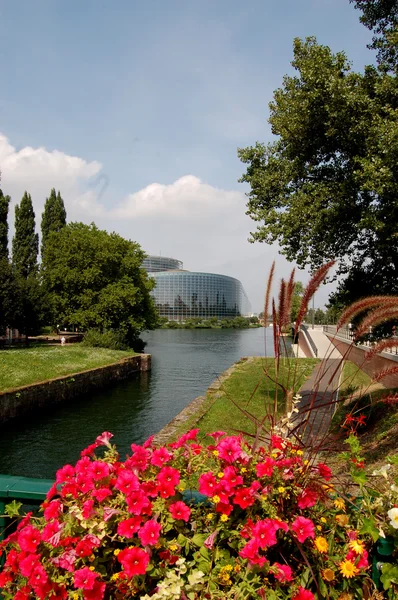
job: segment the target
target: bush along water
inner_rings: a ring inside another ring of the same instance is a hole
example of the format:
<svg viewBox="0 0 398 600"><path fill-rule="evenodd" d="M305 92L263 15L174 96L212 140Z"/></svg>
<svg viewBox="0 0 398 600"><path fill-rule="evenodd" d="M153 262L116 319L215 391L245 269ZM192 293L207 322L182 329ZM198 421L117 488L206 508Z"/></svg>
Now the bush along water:
<svg viewBox="0 0 398 600"><path fill-rule="evenodd" d="M18 519L17 526L0 545L4 565L0 575L0 589L5 600L57 599L90 600L133 598L148 600L252 599L277 600L344 600L396 598L398 591L398 481L392 475L398 457L391 456L384 466L368 478L356 430L363 419L353 406L348 419L347 451L341 457L348 467L344 477L334 475L323 452L329 435L324 428L314 435L312 417L320 407L316 393L303 410L298 396L294 396L295 382L299 368L296 360L283 356L282 331L288 320L295 274L281 285L278 306L272 301L276 381L280 362L291 361L290 385L283 388L286 409L282 420L278 418L278 401L265 403L267 413L260 417L243 408L255 425L255 433L230 436L221 430L199 440L197 429L186 432L176 441L157 448L151 438L142 445L131 445L132 453L123 461L111 441L113 434L105 432L83 451L76 464L61 467L39 515L29 514ZM353 309L356 315L366 309L362 329L387 319L378 299ZM316 272L303 296L295 327L299 327L311 297L332 264ZM267 286L264 314L267 315L273 268ZM19 507L15 502L8 509L9 515L16 515ZM354 314L352 309L341 316L341 325ZM396 394L381 401L396 402Z"/></svg>

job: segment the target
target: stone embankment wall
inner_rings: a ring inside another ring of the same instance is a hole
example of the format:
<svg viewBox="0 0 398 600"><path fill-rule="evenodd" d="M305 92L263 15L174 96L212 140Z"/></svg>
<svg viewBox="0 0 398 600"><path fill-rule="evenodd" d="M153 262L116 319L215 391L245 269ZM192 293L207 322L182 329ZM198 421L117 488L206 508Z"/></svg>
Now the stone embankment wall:
<svg viewBox="0 0 398 600"><path fill-rule="evenodd" d="M106 387L128 378L137 373L150 370L151 366L151 354L141 354L123 359L119 362L53 379L40 383L14 389L0 394L0 425L14 419L21 418L50 406L61 403Z"/></svg>
<svg viewBox="0 0 398 600"><path fill-rule="evenodd" d="M330 341L345 359L351 361L359 367L363 371L373 378L378 373L383 370L398 366L398 357L392 354L384 353L373 356L371 360L365 362L365 355L369 348L354 346L349 342L325 332ZM384 377L380 382L387 388L391 388L398 387L398 376L396 373Z"/></svg>
<svg viewBox="0 0 398 600"><path fill-rule="evenodd" d="M174 439L179 429L183 425L189 420L192 428L197 427L200 420L207 412L212 404L225 393L222 389L223 384L242 362L254 359L250 357L248 358L242 358L221 374L211 385L207 390L206 395L197 397L193 400L163 428L154 436L154 443L158 445L163 445L168 443Z"/></svg>

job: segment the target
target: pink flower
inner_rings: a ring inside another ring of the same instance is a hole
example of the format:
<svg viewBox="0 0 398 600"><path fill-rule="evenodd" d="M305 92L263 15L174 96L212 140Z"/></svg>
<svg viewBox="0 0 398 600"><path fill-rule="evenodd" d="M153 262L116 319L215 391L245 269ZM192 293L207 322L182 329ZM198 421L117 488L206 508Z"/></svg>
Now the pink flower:
<svg viewBox="0 0 398 600"><path fill-rule="evenodd" d="M188 441L192 441L195 440L197 435L199 431L199 429L193 429L186 433L181 436L178 441L171 444L170 445L172 448L177 449L185 445Z"/></svg>
<svg viewBox="0 0 398 600"><path fill-rule="evenodd" d="M318 499L318 494L314 491L308 488L304 488L306 489L303 489L299 497L298 498L298 508L303 509L311 507L315 505Z"/></svg>
<svg viewBox="0 0 398 600"><path fill-rule="evenodd" d="M168 451L165 447L161 447L161 448L154 450L151 460L151 464L156 466L162 468L164 464L168 462L172 457L173 455L170 453Z"/></svg>
<svg viewBox="0 0 398 600"><path fill-rule="evenodd" d="M106 587L105 583L99 581L95 581L93 588L90 590L84 590L83 594L84 598L84 600L102 600L104 597Z"/></svg>
<svg viewBox="0 0 398 600"><path fill-rule="evenodd" d="M188 522L191 513L190 509L185 503L181 501L177 501L176 503L170 505L169 510L173 518L177 520L182 520L186 522Z"/></svg>
<svg viewBox="0 0 398 600"><path fill-rule="evenodd" d="M149 554L140 548L136 547L131 548L127 548L123 550L118 554L117 559L122 565L128 577L133 577L137 575L145 574L150 559Z"/></svg>
<svg viewBox="0 0 398 600"><path fill-rule="evenodd" d="M94 500L90 499L91 500L88 500L83 503L83 507L82 514L84 519L88 519L95 514L94 507Z"/></svg>
<svg viewBox="0 0 398 600"><path fill-rule="evenodd" d="M64 569L70 572L74 572L75 568L74 566L76 561L76 552L73 548L72 550L68 550L59 556L52 559L51 562L57 566L59 566Z"/></svg>
<svg viewBox="0 0 398 600"><path fill-rule="evenodd" d="M44 518L48 521L52 519L55 519L61 514L62 510L62 503L58 500L52 500L47 506L44 511Z"/></svg>
<svg viewBox="0 0 398 600"><path fill-rule="evenodd" d="M151 447L152 445L153 440L155 436L153 435L152 435L143 443L143 447L146 448Z"/></svg>
<svg viewBox="0 0 398 600"><path fill-rule="evenodd" d="M180 474L178 470L172 467L165 466L161 470L156 477L158 481L174 487L179 484L180 480Z"/></svg>
<svg viewBox="0 0 398 600"><path fill-rule="evenodd" d="M128 538L132 538L134 534L139 530L141 526L142 520L140 516L136 516L131 518L130 518L120 522L118 525L117 531L118 535Z"/></svg>
<svg viewBox="0 0 398 600"><path fill-rule="evenodd" d="M221 431L216 431L216 432L205 434L208 436L213 437L216 443L222 437L228 434L225 433L227 432Z"/></svg>
<svg viewBox="0 0 398 600"><path fill-rule="evenodd" d="M92 571L87 567L83 567L82 569L77 570L74 574L74 587L76 588L92 590L94 586L96 580L99 575L99 573Z"/></svg>
<svg viewBox="0 0 398 600"><path fill-rule="evenodd" d="M273 473L275 462L271 457L265 457L264 461L262 463L258 463L256 466L256 472L258 477L271 477Z"/></svg>
<svg viewBox="0 0 398 600"><path fill-rule="evenodd" d="M258 551L259 547L256 540L254 539L249 541L239 553L241 557L246 559L252 564L263 566L266 561L265 557L259 555Z"/></svg>
<svg viewBox="0 0 398 600"><path fill-rule="evenodd" d="M329 481L331 479L332 475L332 471L327 465L323 463L319 463L317 466L317 469L321 477L322 477L327 481Z"/></svg>
<svg viewBox="0 0 398 600"><path fill-rule="evenodd" d="M151 514L151 503L147 496L140 490L131 492L126 498L126 501L129 512L135 515L147 514Z"/></svg>
<svg viewBox="0 0 398 600"><path fill-rule="evenodd" d="M204 546L208 549L212 549L214 547L214 543L218 533L218 530L216 530L208 536L204 542Z"/></svg>
<svg viewBox="0 0 398 600"><path fill-rule="evenodd" d="M302 543L308 538L314 539L315 535L315 528L313 522L309 519L299 516L295 520L291 526L291 530L295 533L299 542Z"/></svg>
<svg viewBox="0 0 398 600"><path fill-rule="evenodd" d="M219 453L219 457L229 463L235 462L242 455L242 451L240 443L238 438L232 436L228 436L221 440L217 446L217 450Z"/></svg>
<svg viewBox="0 0 398 600"><path fill-rule="evenodd" d="M92 463L90 471L92 477L94 481L98 481L109 476L110 469L108 464L104 462L100 461L96 461Z"/></svg>
<svg viewBox="0 0 398 600"><path fill-rule="evenodd" d="M56 472L56 483L59 483L70 482L73 478L75 474L75 470L73 466L69 465L66 465L60 469Z"/></svg>
<svg viewBox="0 0 398 600"><path fill-rule="evenodd" d="M100 503L108 497L112 495L112 491L108 488L100 488L93 490L92 495L99 503Z"/></svg>
<svg viewBox="0 0 398 600"><path fill-rule="evenodd" d="M144 547L149 545L152 546L156 544L159 538L161 530L161 525L155 520L153 519L146 522L144 526L139 530L138 535Z"/></svg>
<svg viewBox="0 0 398 600"><path fill-rule="evenodd" d="M300 587L297 592L292 598L292 600L315 600L315 597L312 592L309 591L304 589L305 588Z"/></svg>
<svg viewBox="0 0 398 600"><path fill-rule="evenodd" d="M40 600L44 600L49 592L51 588L49 582L47 573L42 565L37 565L33 571L29 579L29 583L32 587L36 595Z"/></svg>
<svg viewBox="0 0 398 600"><path fill-rule="evenodd" d="M139 481L136 475L130 471L125 469L121 469L119 473L114 487L119 490L124 494L128 494L139 489Z"/></svg>
<svg viewBox="0 0 398 600"><path fill-rule="evenodd" d="M254 491L251 487L249 488L242 488L238 489L234 496L233 501L234 503L239 505L243 509L245 509L253 504L255 500L254 495Z"/></svg>
<svg viewBox="0 0 398 600"><path fill-rule="evenodd" d="M125 462L126 467L131 468L140 472L144 472L147 468L150 456L150 452L141 446L133 444L132 443L131 448L133 452L132 456Z"/></svg>
<svg viewBox="0 0 398 600"><path fill-rule="evenodd" d="M206 472L199 477L199 492L210 497L215 495L218 488L218 482L212 472Z"/></svg>
<svg viewBox="0 0 398 600"><path fill-rule="evenodd" d="M274 563L272 567L277 569L277 570L274 574L275 578L282 583L290 582L293 578L293 574L292 570L290 566L284 564Z"/></svg>
<svg viewBox="0 0 398 600"><path fill-rule="evenodd" d="M263 549L269 546L273 545L277 543L276 532L280 529L287 530L288 528L286 524L282 522L275 519L268 518L258 521L252 528L252 533L258 545Z"/></svg>
<svg viewBox="0 0 398 600"><path fill-rule="evenodd" d="M40 565L39 555L33 554L28 554L27 556L19 561L19 565L20 571L23 577L30 577L36 567Z"/></svg>
<svg viewBox="0 0 398 600"><path fill-rule="evenodd" d="M60 538L61 534L61 527L59 521L54 520L47 524L42 531L41 536L42 536L42 540L46 542L51 543L54 547L59 545Z"/></svg>
<svg viewBox="0 0 398 600"><path fill-rule="evenodd" d="M106 446L110 447L110 440L113 436L113 434L109 432L103 432L102 434L97 437L95 442L97 446L105 445Z"/></svg>
<svg viewBox="0 0 398 600"><path fill-rule="evenodd" d="M19 532L18 539L18 543L22 551L34 553L41 540L41 535L39 531L34 527L29 525Z"/></svg>
<svg viewBox="0 0 398 600"><path fill-rule="evenodd" d="M224 475L220 482L221 487L228 493L231 493L234 488L238 486L243 484L243 478L239 475L237 475L235 470L233 466L228 466L223 470Z"/></svg>

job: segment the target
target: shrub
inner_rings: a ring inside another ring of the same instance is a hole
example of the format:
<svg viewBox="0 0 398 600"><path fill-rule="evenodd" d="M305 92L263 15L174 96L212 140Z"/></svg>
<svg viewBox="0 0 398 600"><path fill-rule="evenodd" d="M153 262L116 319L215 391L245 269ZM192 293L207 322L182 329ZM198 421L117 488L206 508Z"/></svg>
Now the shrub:
<svg viewBox="0 0 398 600"><path fill-rule="evenodd" d="M113 350L127 350L129 346L126 342L125 336L119 331L108 330L101 332L96 329L92 329L87 331L82 342L81 341L82 345L92 347L98 347L107 348Z"/></svg>

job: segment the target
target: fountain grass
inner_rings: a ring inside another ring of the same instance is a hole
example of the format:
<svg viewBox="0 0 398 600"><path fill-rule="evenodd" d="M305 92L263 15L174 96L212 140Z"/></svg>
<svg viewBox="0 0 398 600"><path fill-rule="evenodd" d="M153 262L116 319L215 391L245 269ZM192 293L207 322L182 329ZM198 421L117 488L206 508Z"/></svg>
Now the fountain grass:
<svg viewBox="0 0 398 600"><path fill-rule="evenodd" d="M9 349L0 351L0 392L31 384L38 383L58 377L65 376L118 362L118 361L135 355L134 351L121 351L98 348L85 347L78 344L63 346L44 346L38 347Z"/></svg>
<svg viewBox="0 0 398 600"><path fill-rule="evenodd" d="M175 439L192 427L200 429L200 436L218 430L222 430L230 434L239 432L254 433L255 427L249 415L256 415L267 414L267 410L273 403L277 392L279 412L283 413L285 396L281 387L275 384L275 363L274 358L264 358L258 357L247 360L242 360L228 378L219 387L211 385L199 410L195 413L179 427L173 435ZM312 372L315 365L321 361L317 359L303 359L287 359L280 364L278 381L283 385L292 385L292 370L296 369L294 388L296 393Z"/></svg>

